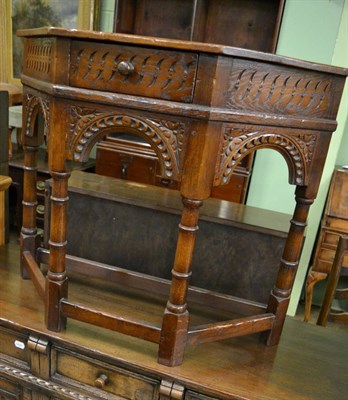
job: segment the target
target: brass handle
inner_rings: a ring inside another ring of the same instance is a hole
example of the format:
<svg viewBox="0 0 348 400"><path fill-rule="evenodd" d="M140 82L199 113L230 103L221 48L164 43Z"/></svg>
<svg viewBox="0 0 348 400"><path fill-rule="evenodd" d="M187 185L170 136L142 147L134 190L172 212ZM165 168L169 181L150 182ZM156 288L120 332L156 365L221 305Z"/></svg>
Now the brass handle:
<svg viewBox="0 0 348 400"><path fill-rule="evenodd" d="M94 385L94 386L98 388L103 389L106 384L108 380L108 379L107 375L103 374L100 374L98 378L95 380Z"/></svg>
<svg viewBox="0 0 348 400"><path fill-rule="evenodd" d="M126 76L130 76L134 71L134 67L132 63L130 62L124 61L122 61L117 65L117 69L120 74Z"/></svg>
<svg viewBox="0 0 348 400"><path fill-rule="evenodd" d="M36 185L37 190L40 190L41 191L45 189L45 182L43 181L38 181Z"/></svg>
<svg viewBox="0 0 348 400"><path fill-rule="evenodd" d="M44 205L38 205L36 209L37 214L44 215L45 213L45 209Z"/></svg>

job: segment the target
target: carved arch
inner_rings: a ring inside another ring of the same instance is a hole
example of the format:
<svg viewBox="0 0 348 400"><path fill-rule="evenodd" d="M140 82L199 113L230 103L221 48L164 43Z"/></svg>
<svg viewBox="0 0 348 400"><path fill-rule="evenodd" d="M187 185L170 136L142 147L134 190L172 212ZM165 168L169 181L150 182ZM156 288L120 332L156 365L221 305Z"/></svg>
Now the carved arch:
<svg viewBox="0 0 348 400"><path fill-rule="evenodd" d="M41 112L44 120L44 136L46 139L46 144L48 143L49 137L49 100L32 94L26 94L26 101L25 105L26 109L26 113L23 114L26 115L26 121L24 121L25 132L25 136L34 137L35 133L35 123L37 119L38 113Z"/></svg>
<svg viewBox="0 0 348 400"><path fill-rule="evenodd" d="M242 159L247 155L261 148L269 148L278 151L284 158L288 166L289 174L289 183L302 186L307 184L308 180L308 171L311 159L313 148L316 141L316 135L293 135L289 133L270 133L257 131L245 133L241 133L239 129L232 129L224 133L224 141L221 154L220 165L218 172L215 177L215 184L216 186L228 183L235 168Z"/></svg>
<svg viewBox="0 0 348 400"><path fill-rule="evenodd" d="M78 121L71 123L71 140L69 144L70 157L76 161L87 161L91 150L98 141L109 133L122 132L126 131L134 134L142 138L150 144L158 156L162 176L169 179L179 180L180 172L180 159L179 154L182 149L184 132L184 126L180 123L172 123L168 121L158 121L121 114L115 113L106 113L92 112L85 114L76 108L70 110L74 113Z"/></svg>

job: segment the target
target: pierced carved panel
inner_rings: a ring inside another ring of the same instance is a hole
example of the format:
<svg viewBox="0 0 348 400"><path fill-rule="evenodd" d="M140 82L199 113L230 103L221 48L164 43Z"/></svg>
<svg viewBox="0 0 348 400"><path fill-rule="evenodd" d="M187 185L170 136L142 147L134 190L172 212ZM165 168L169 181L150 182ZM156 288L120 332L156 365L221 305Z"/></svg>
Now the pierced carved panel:
<svg viewBox="0 0 348 400"><path fill-rule="evenodd" d="M37 38L28 40L28 44L26 47L25 63L23 67L24 73L29 75L33 77L37 77L46 80L50 80L50 72L52 61L52 50L54 39L50 38Z"/></svg>
<svg viewBox="0 0 348 400"><path fill-rule="evenodd" d="M226 107L232 110L239 110L255 112L262 112L280 114L311 116L321 117L327 114L327 110L330 106L332 95L332 82L331 78L314 72L306 73L305 71L293 69L290 72L288 68L276 67L257 63L249 64L240 61L236 61L231 72L229 82L229 87L226 94Z"/></svg>
<svg viewBox="0 0 348 400"><path fill-rule="evenodd" d="M141 137L149 143L157 154L160 164L163 178L175 180L180 180L180 166L184 151L186 147L185 132L185 126L182 122L178 122L151 118L141 118L129 115L114 113L102 112L85 108L72 106L69 110L70 114L68 118L69 128L69 156L76 161L86 161L92 148L96 142L109 133L114 133L118 132L127 133L131 133Z"/></svg>
<svg viewBox="0 0 348 400"><path fill-rule="evenodd" d="M314 151L318 136L314 133L293 133L289 131L278 133L275 129L266 131L261 128L257 130L239 127L226 126L224 132L224 137L223 142L220 147L220 162L216 170L214 185L217 186L228 183L235 168L243 157L250 153L262 148L270 148L278 151L283 155L287 163L289 170L289 183L297 185L307 185L308 173L312 159L312 155Z"/></svg>
<svg viewBox="0 0 348 400"><path fill-rule="evenodd" d="M192 102L195 74L198 58L196 54L162 50L141 48L129 46L113 45L87 44L83 42L77 42L72 45L70 75L70 85L83 88L89 88L163 99L187 102Z"/></svg>

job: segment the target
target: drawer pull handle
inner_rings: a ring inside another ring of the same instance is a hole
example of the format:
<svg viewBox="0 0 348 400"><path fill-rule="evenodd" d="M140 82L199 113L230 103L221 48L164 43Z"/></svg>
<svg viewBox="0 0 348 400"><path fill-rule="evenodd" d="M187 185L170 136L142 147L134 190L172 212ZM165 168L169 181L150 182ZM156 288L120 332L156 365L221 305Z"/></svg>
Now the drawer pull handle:
<svg viewBox="0 0 348 400"><path fill-rule="evenodd" d="M132 63L124 61L122 61L117 65L117 69L120 74L124 76L130 76L134 71L134 67Z"/></svg>
<svg viewBox="0 0 348 400"><path fill-rule="evenodd" d="M103 374L102 374L95 380L94 385L94 386L100 389L103 389L108 380L108 379L107 375Z"/></svg>
<svg viewBox="0 0 348 400"><path fill-rule="evenodd" d="M41 191L45 189L45 182L43 181L38 181L36 185L37 190L40 190Z"/></svg>
<svg viewBox="0 0 348 400"><path fill-rule="evenodd" d="M19 340L15 340L14 343L15 347L22 350L25 349L25 343L23 343L23 342Z"/></svg>

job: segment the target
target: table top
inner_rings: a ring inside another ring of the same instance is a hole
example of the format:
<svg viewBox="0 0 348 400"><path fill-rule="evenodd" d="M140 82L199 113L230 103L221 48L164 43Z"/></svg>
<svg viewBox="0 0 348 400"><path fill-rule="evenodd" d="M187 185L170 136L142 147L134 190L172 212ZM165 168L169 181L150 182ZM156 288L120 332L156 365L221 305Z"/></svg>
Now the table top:
<svg viewBox="0 0 348 400"><path fill-rule="evenodd" d="M0 247L0 326L9 327L26 333L30 331L51 339L68 348L77 350L84 354L102 359L153 376L159 376L174 379L194 389L204 388L213 395L218 395L233 399L266 400L317 400L321 399L342 400L342 395L348 392L347 367L348 363L348 330L340 330L312 325L291 318L287 319L280 343L277 347L265 347L256 336L247 336L188 348L182 366L172 368L157 364L157 346L151 343L85 324L70 320L66 331L58 333L50 332L45 328L43 318L43 305L31 282L21 280L18 271L19 248L15 240L9 245ZM77 281L71 285L71 297L79 297L87 302L91 300L91 296L98 298L98 287L94 290L78 290L85 286ZM155 305L155 296L151 296L147 307L144 302L141 311L151 311L153 320L158 319L155 312L163 310L163 304ZM200 318L199 313L193 312L193 318Z"/></svg>
<svg viewBox="0 0 348 400"><path fill-rule="evenodd" d="M194 51L241 57L248 59L260 60L308 69L324 71L346 76L348 73L348 69L305 61L283 56L246 49L222 45L207 43L162 38L129 34L111 33L93 31L70 29L51 27L41 27L43 28L25 29L17 31L17 36L22 37L39 37L46 36L67 37L75 39L86 39L96 41L102 41L127 44L125 43L129 43L147 46L161 47L177 49L188 51Z"/></svg>

